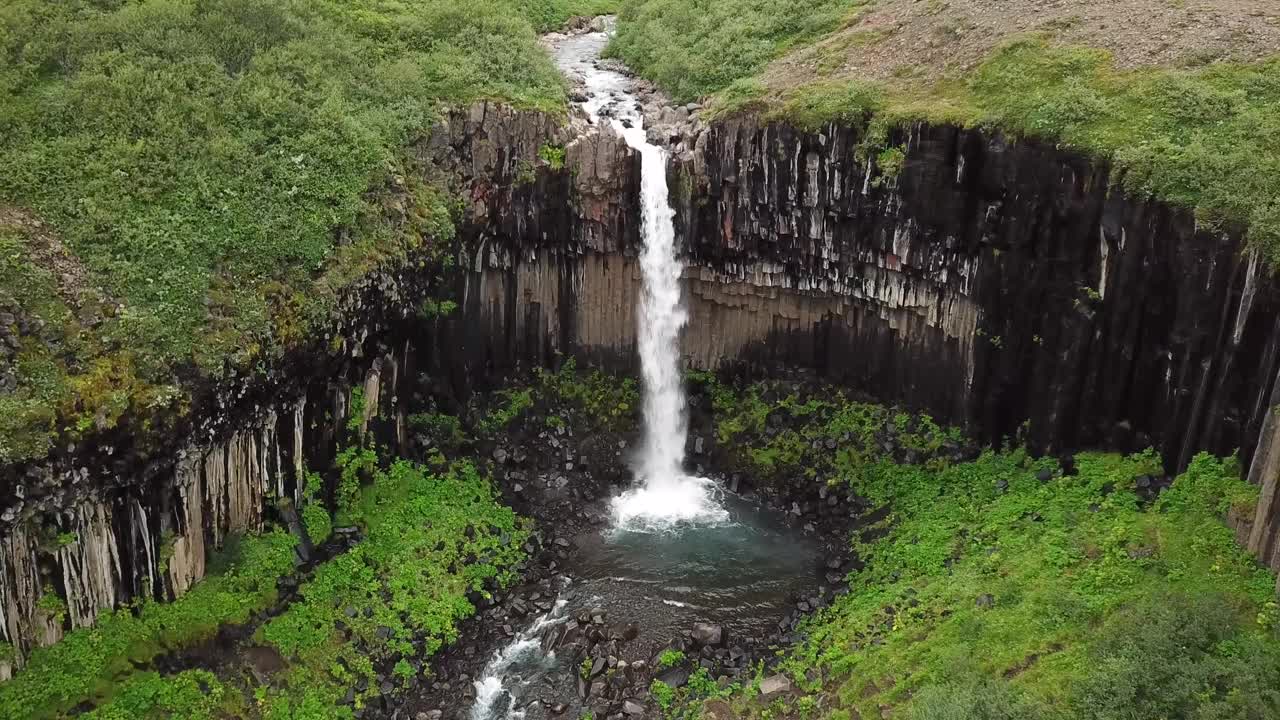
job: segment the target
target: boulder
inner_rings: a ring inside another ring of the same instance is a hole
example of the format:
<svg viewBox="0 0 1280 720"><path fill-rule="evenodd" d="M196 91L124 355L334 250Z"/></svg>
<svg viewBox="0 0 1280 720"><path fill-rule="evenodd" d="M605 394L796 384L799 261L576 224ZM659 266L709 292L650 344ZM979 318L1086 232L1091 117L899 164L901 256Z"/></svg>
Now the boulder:
<svg viewBox="0 0 1280 720"><path fill-rule="evenodd" d="M672 667L658 674L655 679L673 688L683 687L688 681L690 674L688 670L680 667Z"/></svg>
<svg viewBox="0 0 1280 720"><path fill-rule="evenodd" d="M696 644L701 647L720 647L724 642L724 633L721 625L700 622L694 625L691 637Z"/></svg>
<svg viewBox="0 0 1280 720"><path fill-rule="evenodd" d="M782 674L776 674L761 681L760 686L760 697L766 698L790 691L792 688L792 682L788 677Z"/></svg>

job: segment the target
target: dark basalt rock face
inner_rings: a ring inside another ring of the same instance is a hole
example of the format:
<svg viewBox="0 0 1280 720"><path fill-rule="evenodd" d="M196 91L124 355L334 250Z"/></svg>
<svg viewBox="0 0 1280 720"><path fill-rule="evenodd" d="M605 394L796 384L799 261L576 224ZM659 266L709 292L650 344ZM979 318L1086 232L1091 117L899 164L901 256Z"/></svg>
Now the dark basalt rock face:
<svg viewBox="0 0 1280 720"><path fill-rule="evenodd" d="M892 177L862 156L858 128L828 127L814 133L746 118L721 122L673 146L669 177L679 239L691 261L684 278L690 322L682 350L689 365L763 375L806 369L882 399L921 408L993 442L1020 432L1039 450L1158 447L1174 472L1197 451L1241 452L1263 494L1254 518L1234 518L1242 542L1278 567L1276 479L1280 474L1280 394L1273 379L1280 370L1280 291L1260 261L1244 248L1241 231L1200 228L1190 213L1116 190L1109 168L1055 147L949 127L913 126L890 139L906 151L904 167ZM164 437L149 437L143 422L126 422L119 432L30 465L0 469L0 638L25 653L135 597L178 597L204 574L206 554L232 532L258 528L273 511L268 495L298 496L297 469L327 467L350 410L351 387L362 386L367 402L358 426L392 446L403 446L411 404L426 393L458 403L514 372L572 356L626 370L634 365L639 269L639 161L617 136L536 114L485 103L447 117L415 151L425 168L464 198L468 211L449 263L417 262L376 273L346 298L329 334L259 375L231 380L198 393L191 413ZM67 601L67 625L50 624L36 607L46 584ZM448 284L459 310L430 319L416 310ZM563 168L538 159L547 144L566 147ZM79 540L57 549L48 540L68 531Z"/></svg>
<svg viewBox="0 0 1280 720"><path fill-rule="evenodd" d="M447 290L451 262L434 251L373 271L346 292L323 334L259 372L230 374L224 381L193 389L190 414L156 432L151 418L125 418L120 428L73 447L61 448L43 462L0 468L0 639L17 649L15 660L0 659L0 680L6 678L32 648L56 642L68 630L92 625L101 613L138 598L178 598L206 573L206 558L232 534L256 530L278 515L274 498L302 499L302 468L329 468L340 437L351 420L360 435L372 432L384 446L403 449L408 439L406 420L412 402L434 389L418 385L423 372L450 393L455 368L467 369L462 352L453 353L460 321L419 314L424 301ZM538 166L538 151L543 144L564 142L567 129L548 116L486 104L449 116L417 150L428 171L453 175L459 168L431 163L440 154L471 162L478 175L467 178L473 214L460 239L464 247L502 237L505 247L570 236L577 223L569 169ZM66 620L51 621L39 606L41 596L51 590L67 604ZM353 389L363 391L363 412L354 418ZM396 188L391 189L388 212L396 212ZM70 533L75 540L61 545L55 538Z"/></svg>
<svg viewBox="0 0 1280 720"><path fill-rule="evenodd" d="M894 178L859 157L857 130L833 127L814 133L744 120L711 127L677 171L692 177L693 188L679 213L690 254L698 264L730 280L749 279L763 267L777 266L786 291L802 295L842 295L860 300L849 314L786 330L793 342L756 345L745 356L765 367L799 362L884 399L928 409L940 419L964 424L991 442L1012 436L1028 421L1027 439L1044 451L1095 446L1139 449L1153 443L1178 468L1198 450L1252 454L1276 368L1278 288L1237 233L1199 229L1191 213L1130 196L1113 187L1107 168L1048 146L948 127L916 126L893 139L906 148L906 164Z"/></svg>
<svg viewBox="0 0 1280 720"><path fill-rule="evenodd" d="M1034 448L1048 452L1089 447L1135 450L1151 446L1161 451L1172 474L1201 449L1225 455L1239 448L1264 496L1254 518L1234 518L1241 540L1267 564L1280 567L1274 501L1280 454L1273 388L1280 365L1280 287L1257 254L1245 247L1242 230L1201 228L1191 212L1124 192L1107 166L1049 145L952 127L916 125L890 138L906 152L902 169L890 177L859 152L860 130L832 125L813 133L747 118L716 124L681 153L671 172L680 202L677 220L699 274L730 288L767 279L798 304L850 299L818 317L779 323L763 340L750 341L735 360L760 373L802 365L889 402L905 403L967 427L988 443L1021 434Z"/></svg>

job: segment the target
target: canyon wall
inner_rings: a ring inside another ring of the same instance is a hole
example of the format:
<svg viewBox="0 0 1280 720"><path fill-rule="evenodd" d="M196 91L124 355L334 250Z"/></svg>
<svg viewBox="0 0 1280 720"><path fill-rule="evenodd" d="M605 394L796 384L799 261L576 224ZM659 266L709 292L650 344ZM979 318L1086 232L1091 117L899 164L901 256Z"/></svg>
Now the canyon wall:
<svg viewBox="0 0 1280 720"><path fill-rule="evenodd" d="M673 147L669 177L679 239L689 261L685 276L690 321L682 346L687 364L769 377L803 368L882 400L930 411L939 420L963 425L989 443L1019 437L1043 453L1098 447L1130 450L1156 447L1173 474L1201 450L1226 455L1238 449L1253 481L1264 489L1255 518L1232 518L1247 546L1278 568L1276 478L1280 468L1280 420L1271 417L1280 355L1280 287L1237 229L1201 227L1190 211L1124 192L1122 179L1104 163L1043 143L951 127L914 124L889 137L905 156L900 168L879 168L858 127L829 126L812 132L748 117L722 121ZM637 186L634 158L616 143L597 139L590 145L597 166L624 163L630 170L613 170L585 216L607 217L614 230L513 247L492 242L469 246L470 269L461 282L471 368L485 372L553 362L557 352L631 368L636 324L633 309L640 286L633 229L624 222ZM575 198L592 198L591 187L581 187Z"/></svg>
<svg viewBox="0 0 1280 720"><path fill-rule="evenodd" d="M1280 287L1237 229L1199 227L1192 213L1124 192L1120 178L1105 165L1043 143L1010 140L979 131L917 124L889 137L905 154L900 168L880 169L856 128L829 126L813 133L745 118L713 125L678 162L682 232L700 284L712 278L722 293L776 286L772 331L743 343L738 360L769 366L798 363L883 400L930 410L940 419L964 425L990 443L1019 435L1045 453L1092 447L1161 450L1170 473L1184 467L1198 450L1226 455L1238 449L1262 495L1255 517L1233 518L1242 541L1271 567L1279 567L1275 480L1279 459L1273 391L1280 364ZM795 322L786 309L805 302L831 304L823 317Z"/></svg>
<svg viewBox="0 0 1280 720"><path fill-rule="evenodd" d="M457 389L446 374L466 364L448 350L462 322L421 312L426 300L448 296L456 248L431 248L405 262L391 260L345 292L328 323L311 341L257 372L236 374L193 390L193 409L175 432L154 438L146 418L125 418L120 429L57 451L43 462L0 468L0 640L14 649L0 653L0 681L20 667L32 649L58 641L67 631L92 625L100 615L135 600L179 598L205 575L208 560L236 533L251 532L280 519L279 502L287 498L298 504L307 490L331 498L333 487L304 488L304 469L327 470L344 435L373 433L380 445L404 452L412 434L407 414L438 386L447 398L466 391L465 382ZM542 145L563 142L564 124L549 116L484 104L444 119L417 148L424 173L435 176L453 171L428 164L441 148L475 163L485 182L468 183L473 211L469 240L486 244L492 234L516 233L504 246L526 245L559 236L572 224L569 171L536 165ZM404 182L394 180L386 205L394 220L404 221ZM529 209L534 206L556 209L544 213Z"/></svg>
<svg viewBox="0 0 1280 720"><path fill-rule="evenodd" d="M1200 228L1191 213L1122 192L1108 167L1051 146L949 127L912 126L890 138L906 153L901 169L890 172L863 156L859 129L834 126L811 132L741 117L718 123L673 147L669 176L679 239L690 262L685 275L690 323L682 346L688 365L765 376L803 369L883 400L926 410L994 442L1018 433L1042 451L1156 446L1174 471L1200 449L1226 454L1238 448L1263 496L1254 517L1233 518L1241 541L1278 567L1276 479L1280 472L1280 386L1280 291L1236 230ZM414 150L430 181L452 188L467 205L454 253L374 273L347 297L324 338L274 364L267 374L228 380L200 396L183 431L144 445L124 434L68 450L42 463L5 469L0 520L0 638L18 650L13 660L0 660L1 678L30 651L132 599L178 597L204 575L207 558L233 533L258 528L276 512L276 498L300 498L302 469L328 467L358 386L367 400L356 426L393 448L408 443L407 415L428 395L460 406L472 391L497 386L507 376L574 356L621 370L634 369L639 235L639 161L618 137L569 121L482 104L447 118ZM458 310L440 315L419 312L426 298L453 297ZM44 609L47 592L66 604L61 621Z"/></svg>

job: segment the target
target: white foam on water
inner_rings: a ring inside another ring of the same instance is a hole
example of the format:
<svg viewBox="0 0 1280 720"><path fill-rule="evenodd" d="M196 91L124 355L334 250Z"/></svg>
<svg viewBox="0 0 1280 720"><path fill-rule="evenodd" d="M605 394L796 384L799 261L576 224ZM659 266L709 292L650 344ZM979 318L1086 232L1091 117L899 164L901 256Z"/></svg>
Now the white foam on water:
<svg viewBox="0 0 1280 720"><path fill-rule="evenodd" d="M472 720L521 720L526 713L515 706L518 699L507 685L507 676L514 665L524 660L531 654L540 651L541 645L539 635L544 628L562 622L565 618L560 614L567 601L558 600L552 610L539 617L530 627L520 633L511 643L495 652L493 657L485 667L481 677L473 683L476 693L476 700L471 713ZM554 653L549 653L544 659L554 660Z"/></svg>

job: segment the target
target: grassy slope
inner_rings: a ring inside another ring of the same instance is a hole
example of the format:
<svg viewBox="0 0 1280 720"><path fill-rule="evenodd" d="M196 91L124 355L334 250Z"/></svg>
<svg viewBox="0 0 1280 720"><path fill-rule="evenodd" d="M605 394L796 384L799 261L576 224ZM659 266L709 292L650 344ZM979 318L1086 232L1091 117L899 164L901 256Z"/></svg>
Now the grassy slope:
<svg viewBox="0 0 1280 720"><path fill-rule="evenodd" d="M692 4L668 0L628 0L620 17L619 36L611 51L685 101L715 93L714 108L723 113L753 108L771 116L813 126L834 120L861 124L874 115L866 154L882 153L886 126L917 119L996 128L1010 134L1050 139L1111 160L1124 171L1120 180L1126 188L1194 208L1205 222L1248 224L1250 241L1274 263L1280 262L1280 59L1248 66L1220 63L1191 69L1114 70L1105 51L1056 47L1038 35L1014 39L997 50L971 74L934 81L916 80L909 72L892 82L824 81L821 61L810 78L778 91L755 78L770 60L856 18L857 12L875 0L810 0L798 4L759 0L705 0ZM871 31L855 37L872 44L884 36Z"/></svg>
<svg viewBox="0 0 1280 720"><path fill-rule="evenodd" d="M183 405L182 377L193 371L216 374L229 362L244 367L299 340L332 299L333 292L382 257L399 255L425 242L449 240L451 225L445 199L410 182L409 224L392 228L381 209L378 192L403 165L402 148L429 127L441 107L490 97L554 112L563 107L562 79L536 43L536 32L562 24L570 15L606 10L612 0L498 0L470 5L444 0L201 0L13 0L0 8L0 221L6 206L39 215L71 251L61 267L42 262L41 243L28 226L0 223L0 304L46 325L21 339L17 387L0 393L0 463L43 455L55 434L111 426L130 409ZM100 292L103 302L86 303L82 293L61 283L66 267L77 269L75 284Z"/></svg>
<svg viewBox="0 0 1280 720"><path fill-rule="evenodd" d="M892 510L879 525L866 529L854 543L867 566L850 577L852 592L808 623L806 640L786 654L782 665L802 691L776 704L753 700L750 688L730 698L739 717L845 719L890 716L926 720L1085 718L1092 720L1158 720L1170 718L1271 718L1280 712L1280 612L1274 599L1275 577L1240 550L1222 519L1230 507L1250 509L1257 491L1240 479L1235 462L1201 455L1153 504L1142 504L1136 491L1139 478L1160 471L1156 456L1078 455L1078 474L1062 476L1053 460L1033 460L1020 451L988 452L975 461L958 462L948 449L955 436L925 419L841 399L836 393L806 395L768 386L735 389L701 375L699 384L712 396L718 434L747 470L793 477L816 467L816 476ZM879 451L886 437L914 451L923 464L897 464ZM696 692L691 705L672 704L669 717L697 717ZM838 445L835 453L808 449L829 439Z"/></svg>

